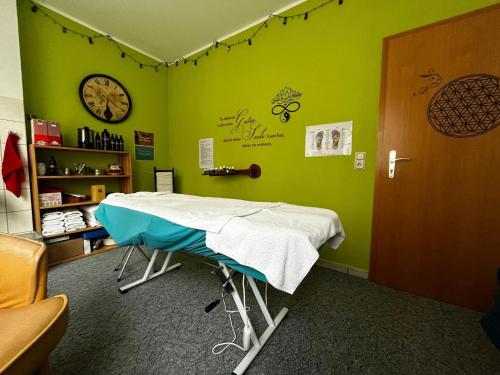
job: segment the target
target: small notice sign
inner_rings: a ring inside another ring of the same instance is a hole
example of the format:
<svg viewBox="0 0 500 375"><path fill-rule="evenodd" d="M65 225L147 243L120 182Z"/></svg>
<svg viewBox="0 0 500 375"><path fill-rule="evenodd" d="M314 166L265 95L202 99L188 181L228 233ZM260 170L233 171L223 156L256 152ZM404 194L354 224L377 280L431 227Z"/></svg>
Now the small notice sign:
<svg viewBox="0 0 500 375"><path fill-rule="evenodd" d="M135 131L135 160L154 160L154 133L148 132L139 131Z"/></svg>
<svg viewBox="0 0 500 375"><path fill-rule="evenodd" d="M214 147L213 138L199 139L199 167L202 168L209 168L209 169L214 167Z"/></svg>

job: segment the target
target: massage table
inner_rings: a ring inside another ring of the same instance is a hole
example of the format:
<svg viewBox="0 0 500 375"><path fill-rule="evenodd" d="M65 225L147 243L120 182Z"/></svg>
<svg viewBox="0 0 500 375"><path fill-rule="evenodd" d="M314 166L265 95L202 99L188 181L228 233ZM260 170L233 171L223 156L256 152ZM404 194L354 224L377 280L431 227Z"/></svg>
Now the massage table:
<svg viewBox="0 0 500 375"><path fill-rule="evenodd" d="M229 292L245 325L253 345L232 373L242 375L288 313L288 309L284 306L276 316L272 317L255 281L267 283L282 291L292 294L318 258L318 249L326 242L336 249L344 239L344 232L337 214L331 210L291 205L283 203L255 202L232 199L201 197L180 194L139 192L131 194L116 193L108 196L98 207L95 216L120 246L142 246L154 250L142 278L119 288L122 293L180 267L181 263L171 264L173 253L181 251L208 258L218 263L225 284L230 284ZM233 280L234 271L242 273L248 282L267 324L267 329L258 337L247 314L247 309ZM155 262L160 251L168 252L160 270L154 272Z"/></svg>

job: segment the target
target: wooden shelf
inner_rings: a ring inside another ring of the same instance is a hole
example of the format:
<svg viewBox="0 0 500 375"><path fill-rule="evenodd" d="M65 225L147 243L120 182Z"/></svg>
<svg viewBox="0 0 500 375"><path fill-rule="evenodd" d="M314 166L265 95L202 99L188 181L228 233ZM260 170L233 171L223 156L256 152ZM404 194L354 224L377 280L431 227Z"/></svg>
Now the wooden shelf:
<svg viewBox="0 0 500 375"><path fill-rule="evenodd" d="M39 184L50 180L50 184L58 185L57 181L64 186L70 185L81 190L80 193L87 195L90 191L90 186L96 183L113 186L114 191L118 185L118 190L123 193L132 193L132 162L130 152L122 151L99 150L71 147L45 146L32 144L28 147L31 176L31 189L33 200L33 214L35 231L42 232L42 214L48 210L59 209L67 207L76 207L90 205L100 203L89 200L81 202L67 203L55 206L40 206L39 191ZM97 159L101 160L107 164L110 162L119 164L122 168L124 174L118 175L88 175L38 176L37 166L37 162L46 160L47 152L56 151L61 157L65 153L65 160L77 159L81 162ZM70 252L66 256L67 257L50 263L50 265L58 264L111 250L117 248L116 244L113 246L105 246L89 254L78 254L80 251ZM102 226L94 226L52 235L43 236L43 240L73 235L80 237L83 233L103 228ZM73 153L72 157L66 153ZM76 180L81 183L75 184Z"/></svg>
<svg viewBox="0 0 500 375"><path fill-rule="evenodd" d="M46 206L40 206L40 210L54 209L61 208L69 207L82 206L89 205L98 204L101 202L93 201L81 201L83 202L69 203L65 203L60 205Z"/></svg>
<svg viewBox="0 0 500 375"><path fill-rule="evenodd" d="M64 151L85 152L98 153L119 154L128 154L128 152L124 151L103 150L93 149L75 147L59 146L58 146L33 145L37 149L43 149L59 151Z"/></svg>
<svg viewBox="0 0 500 375"><path fill-rule="evenodd" d="M121 175L67 175L58 176L60 175L50 176L38 176L38 179L89 179L94 178L92 179L99 178L128 178L131 176L123 174Z"/></svg>
<svg viewBox="0 0 500 375"><path fill-rule="evenodd" d="M215 169L205 170L202 175L214 177L226 176L247 175L254 179L260 177L261 173L261 169L259 165L253 164L247 169L243 169L235 170L237 169L229 170L221 170Z"/></svg>
<svg viewBox="0 0 500 375"><path fill-rule="evenodd" d="M58 260L54 262L49 263L48 265L49 267L64 263L75 260L98 254L119 248L119 246L117 245L107 245L109 246L104 246L88 254L83 254L63 259Z"/></svg>
<svg viewBox="0 0 500 375"><path fill-rule="evenodd" d="M80 233L103 228L102 226L95 226L93 227L88 227L81 229L71 231L67 231L59 234L43 236L43 239L48 239L53 238Z"/></svg>

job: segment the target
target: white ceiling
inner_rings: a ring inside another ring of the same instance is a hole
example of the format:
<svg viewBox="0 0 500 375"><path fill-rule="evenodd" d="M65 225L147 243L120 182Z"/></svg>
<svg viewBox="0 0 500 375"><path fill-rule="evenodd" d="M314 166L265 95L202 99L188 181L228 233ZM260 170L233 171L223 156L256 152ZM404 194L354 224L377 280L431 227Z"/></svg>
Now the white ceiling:
<svg viewBox="0 0 500 375"><path fill-rule="evenodd" d="M160 61L172 61L178 58L187 56L201 49L216 40L221 40L262 20L270 14L280 13L307 0L139 0L34 0L39 4L104 34L110 35L118 41Z"/></svg>

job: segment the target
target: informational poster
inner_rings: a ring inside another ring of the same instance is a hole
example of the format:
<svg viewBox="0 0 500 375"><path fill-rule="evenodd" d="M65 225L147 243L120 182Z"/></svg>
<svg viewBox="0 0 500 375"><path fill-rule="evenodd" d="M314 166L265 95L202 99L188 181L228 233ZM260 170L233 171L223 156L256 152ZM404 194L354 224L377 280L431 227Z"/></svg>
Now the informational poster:
<svg viewBox="0 0 500 375"><path fill-rule="evenodd" d="M214 167L214 145L213 138L199 139L199 168L205 168L210 169Z"/></svg>
<svg viewBox="0 0 500 375"><path fill-rule="evenodd" d="M154 160L154 133L148 132L139 131L135 131L135 160Z"/></svg>
<svg viewBox="0 0 500 375"><path fill-rule="evenodd" d="M305 142L305 156L308 157L329 156L344 155L351 155L352 143L352 121L344 122L311 126L306 127Z"/></svg>

